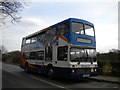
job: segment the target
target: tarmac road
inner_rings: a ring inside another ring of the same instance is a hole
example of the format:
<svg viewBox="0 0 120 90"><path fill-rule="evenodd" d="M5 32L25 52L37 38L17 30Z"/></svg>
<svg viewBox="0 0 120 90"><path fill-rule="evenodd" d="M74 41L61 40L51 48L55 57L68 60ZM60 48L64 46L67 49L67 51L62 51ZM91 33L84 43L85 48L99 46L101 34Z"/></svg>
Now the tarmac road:
<svg viewBox="0 0 120 90"><path fill-rule="evenodd" d="M22 70L19 66L12 65L3 63L2 66L2 88L60 88L64 89L71 90L75 88L110 88L115 89L119 87L120 86L116 83L102 82L100 82L95 80L84 78L86 79L81 79L73 80L63 79L57 78L53 79L53 80L48 78L47 76L43 76L33 73L27 73Z"/></svg>

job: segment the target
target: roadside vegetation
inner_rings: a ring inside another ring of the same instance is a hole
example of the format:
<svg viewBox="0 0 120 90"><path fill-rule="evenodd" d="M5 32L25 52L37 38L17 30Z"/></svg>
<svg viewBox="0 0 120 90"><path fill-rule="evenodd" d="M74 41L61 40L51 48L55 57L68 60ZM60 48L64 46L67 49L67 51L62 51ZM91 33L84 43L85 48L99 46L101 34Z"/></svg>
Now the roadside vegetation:
<svg viewBox="0 0 120 90"><path fill-rule="evenodd" d="M110 51L106 53L97 53L97 59L99 68L98 71L99 69L99 73L100 75L111 76L120 77L120 50L114 49L110 49L112 50L108 50Z"/></svg>
<svg viewBox="0 0 120 90"><path fill-rule="evenodd" d="M2 61L8 63L15 64L19 64L20 56L20 51L13 51L3 54L2 55Z"/></svg>

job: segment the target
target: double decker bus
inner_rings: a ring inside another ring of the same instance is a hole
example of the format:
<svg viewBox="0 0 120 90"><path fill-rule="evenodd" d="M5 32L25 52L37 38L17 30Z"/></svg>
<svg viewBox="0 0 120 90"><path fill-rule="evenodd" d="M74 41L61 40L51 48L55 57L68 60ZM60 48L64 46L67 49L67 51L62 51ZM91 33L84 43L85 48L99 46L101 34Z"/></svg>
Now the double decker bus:
<svg viewBox="0 0 120 90"><path fill-rule="evenodd" d="M33 71L37 72L41 74L46 74L50 77L56 77L75 78L82 78L86 77L95 76L98 74L97 69L98 67L96 59L96 45L95 32L94 25L91 23L87 21L79 19L74 18L70 18L63 21L46 28L29 35L23 38L21 48L22 55L21 53L20 67L26 71Z"/></svg>

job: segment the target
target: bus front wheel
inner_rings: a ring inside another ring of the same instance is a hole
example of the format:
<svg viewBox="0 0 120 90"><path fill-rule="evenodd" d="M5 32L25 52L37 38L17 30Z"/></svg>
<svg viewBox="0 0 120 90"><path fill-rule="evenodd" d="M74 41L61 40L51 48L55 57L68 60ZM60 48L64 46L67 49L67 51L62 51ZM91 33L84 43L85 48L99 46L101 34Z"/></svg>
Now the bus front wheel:
<svg viewBox="0 0 120 90"><path fill-rule="evenodd" d="M49 78L53 78L53 74L54 72L52 68L48 69L48 74Z"/></svg>
<svg viewBox="0 0 120 90"><path fill-rule="evenodd" d="M27 72L29 72L28 65L28 63L25 63L25 67L24 71Z"/></svg>

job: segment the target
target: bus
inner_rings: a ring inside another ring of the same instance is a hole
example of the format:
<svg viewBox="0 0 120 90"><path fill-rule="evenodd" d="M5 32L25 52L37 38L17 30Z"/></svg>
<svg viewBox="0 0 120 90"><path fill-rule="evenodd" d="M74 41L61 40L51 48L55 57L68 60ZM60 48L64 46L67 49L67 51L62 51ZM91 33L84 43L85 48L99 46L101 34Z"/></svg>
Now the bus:
<svg viewBox="0 0 120 90"><path fill-rule="evenodd" d="M21 50L21 54L20 67L26 71L26 72L30 71L34 71L40 73L38 74L43 74L47 75L51 78L55 77L74 78L81 78L94 76L98 75L98 71L97 69L98 67L96 57L96 41L94 25L92 23L85 20L74 18L70 18L53 25L46 28L38 31L25 37L23 37L22 41Z"/></svg>

